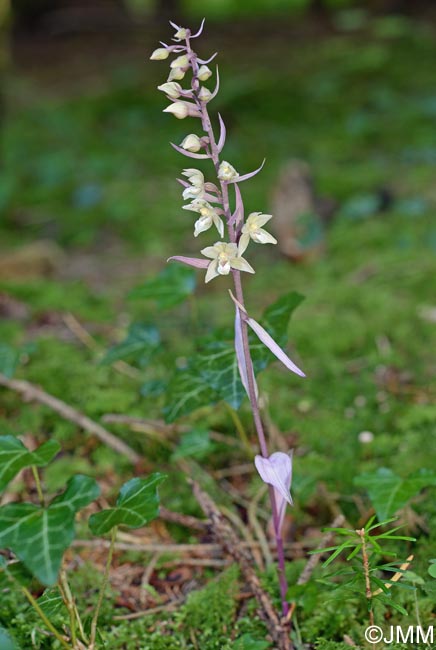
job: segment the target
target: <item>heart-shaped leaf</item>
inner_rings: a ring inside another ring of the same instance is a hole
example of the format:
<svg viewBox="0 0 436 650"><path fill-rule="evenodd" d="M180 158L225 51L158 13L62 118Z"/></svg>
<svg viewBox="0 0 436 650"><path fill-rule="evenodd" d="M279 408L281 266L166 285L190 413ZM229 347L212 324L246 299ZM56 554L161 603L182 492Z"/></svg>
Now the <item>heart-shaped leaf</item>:
<svg viewBox="0 0 436 650"><path fill-rule="evenodd" d="M0 627L0 646L1 650L18 650L18 646L16 643L9 634L3 627Z"/></svg>
<svg viewBox="0 0 436 650"><path fill-rule="evenodd" d="M155 300L159 309L167 309L175 306L181 303L195 290L196 284L196 276L195 271L177 264L170 264L158 274L158 275L148 280L143 284L133 290L128 297L132 298L151 299Z"/></svg>
<svg viewBox="0 0 436 650"><path fill-rule="evenodd" d="M387 468L379 468L377 472L370 474L363 474L355 478L355 484L366 489L377 514L379 521L383 521L388 519L394 515L397 511L405 506L410 499L418 494L422 489L432 486L436 486L436 473L427 470L423 470L405 479L397 475L391 470Z"/></svg>
<svg viewBox="0 0 436 650"><path fill-rule="evenodd" d="M139 478L132 479L123 485L120 491L115 507L107 509L92 515L89 520L89 526L94 535L102 535L108 532L115 526L123 525L129 528L139 528L144 526L157 517L159 508L159 499L157 488L167 476L159 473L154 473L145 479Z"/></svg>
<svg viewBox="0 0 436 650"><path fill-rule="evenodd" d="M6 486L18 473L21 469L34 465L40 467L48 464L60 450L60 446L58 442L52 439L45 442L39 448L32 452L28 451L21 441L13 436L8 435L0 437L0 491L2 491Z"/></svg>
<svg viewBox="0 0 436 650"><path fill-rule="evenodd" d="M98 497L100 490L94 479L81 475L77 475L71 478L64 493L55 498L47 507L42 507L29 503L10 503L0 508L0 548L9 548L18 556L33 575L43 584L49 586L56 582L63 555L75 536L74 524L75 514Z"/></svg>

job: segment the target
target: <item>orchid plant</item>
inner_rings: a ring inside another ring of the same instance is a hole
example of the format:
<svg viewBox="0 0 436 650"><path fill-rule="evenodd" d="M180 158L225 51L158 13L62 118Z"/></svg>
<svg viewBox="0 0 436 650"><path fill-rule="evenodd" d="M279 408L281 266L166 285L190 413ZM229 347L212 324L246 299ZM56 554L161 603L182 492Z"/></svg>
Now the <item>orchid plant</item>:
<svg viewBox="0 0 436 650"><path fill-rule="evenodd" d="M229 293L235 309L235 351L241 380L249 399L259 442L260 454L255 457L255 464L261 478L269 487L273 526L277 549L279 582L283 617L289 613L282 529L286 504L292 505L290 490L292 475L292 456L283 452L269 453L259 406L258 391L249 344L248 326L260 340L288 369L301 377L305 375L259 323L248 315L244 299L241 273L256 273L245 255L251 244L277 244L276 240L264 227L273 216L260 211L250 213L246 218L240 184L256 175L262 168L264 163L254 172L240 174L231 163L220 158L226 142L226 129L222 117L218 113L219 137L215 137L208 107L219 91L219 73L216 67L216 82L213 91L202 85L214 75L209 66L216 54L205 60L200 58L192 46L192 41L202 35L204 19L200 28L194 35L190 29L170 23L175 30L171 45L164 43L150 55L152 60L165 60L176 54L171 62L168 80L157 88L172 102L163 110L179 119L194 118L198 124L198 132L186 135L180 145L172 144L175 150L191 159L211 161L215 172L214 181L206 180L204 174L196 168L187 168L182 171L183 178L178 180L183 187L182 199L189 202L182 208L198 215L194 224L194 238L216 228L220 238L217 242L201 249L202 257L174 256L168 259L199 269L206 269L205 280L206 284L219 276L232 275L234 290ZM185 88L180 84L186 79Z"/></svg>

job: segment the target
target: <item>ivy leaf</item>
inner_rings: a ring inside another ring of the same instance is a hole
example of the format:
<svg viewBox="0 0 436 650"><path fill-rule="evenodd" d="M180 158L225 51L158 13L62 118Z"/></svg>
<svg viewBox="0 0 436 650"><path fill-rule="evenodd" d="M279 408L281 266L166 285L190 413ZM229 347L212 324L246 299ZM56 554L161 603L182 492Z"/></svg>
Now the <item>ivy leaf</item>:
<svg viewBox="0 0 436 650"><path fill-rule="evenodd" d="M234 409L239 408L246 393L241 381L233 342L224 341L217 339L210 342L206 345L201 353L195 360L196 368L204 383L217 393L218 398L225 401Z"/></svg>
<svg viewBox="0 0 436 650"><path fill-rule="evenodd" d="M20 356L20 352L7 344L0 343L0 373L6 376L7 378L11 378L14 374L19 362Z"/></svg>
<svg viewBox="0 0 436 650"><path fill-rule="evenodd" d="M188 296L192 294L196 286L196 273L191 269L183 266L170 264L165 268L156 276L148 280L143 284L132 290L128 297L133 298L151 299L155 300L158 308L164 310L176 306L185 300Z"/></svg>
<svg viewBox="0 0 436 650"><path fill-rule="evenodd" d="M46 508L29 503L11 503L0 507L0 548L9 548L18 556L33 575L44 585L51 586L56 582L63 555L75 536L74 521L76 512L90 503L99 496L100 490L94 479L81 475L76 475L68 482L66 490L52 501Z"/></svg>
<svg viewBox="0 0 436 650"><path fill-rule="evenodd" d="M123 525L132 528L139 528L144 526L157 517L159 506L159 499L157 487L165 480L166 476L160 473L154 473L145 479L139 478L132 479L123 485L120 491L115 507L103 510L91 516L89 520L89 526L94 535L102 535L108 532L115 526Z"/></svg>
<svg viewBox="0 0 436 650"><path fill-rule="evenodd" d="M386 520L396 513L399 509L403 508L411 498L417 495L422 489L432 486L436 486L436 474L427 470L423 470L405 479L398 476L391 470L387 468L379 468L377 472L370 474L371 473L363 474L355 478L354 483L358 486L366 488L370 499L380 521Z"/></svg>
<svg viewBox="0 0 436 650"><path fill-rule="evenodd" d="M224 334L222 330L216 330L202 345L200 352L191 361L187 370L177 372L171 381L167 393L167 404L164 410L166 421L171 422L203 406L213 404L221 400L225 401L235 410L239 409L246 394L240 378L234 346L234 335L233 331ZM291 292L282 296L268 307L262 316L261 323L282 348L286 345L289 322L291 315L304 298L296 292ZM249 332L250 348L255 375L266 368L276 357L264 346L254 334Z"/></svg>
<svg viewBox="0 0 436 650"><path fill-rule="evenodd" d="M428 573L434 578L436 578L436 559L431 559L430 561L430 565L428 569Z"/></svg>
<svg viewBox="0 0 436 650"><path fill-rule="evenodd" d="M235 641L232 646L232 650L265 650L270 647L270 643L264 640L255 639L249 634L244 634Z"/></svg>
<svg viewBox="0 0 436 650"><path fill-rule="evenodd" d="M24 468L34 465L40 467L47 465L56 455L60 449L59 443L55 440L51 439L41 444L39 448L32 452L28 451L22 442L14 436L7 435L5 436L0 436L0 491L2 491L11 480Z"/></svg>
<svg viewBox="0 0 436 650"><path fill-rule="evenodd" d="M131 359L137 362L140 366L144 367L149 361L152 355L160 345L160 336L156 327L149 325L136 323L131 326L125 339L110 349L102 359L101 363L105 365L109 365L121 359Z"/></svg>
<svg viewBox="0 0 436 650"><path fill-rule="evenodd" d="M53 617L62 612L66 614L69 613L63 600L58 587L56 587L45 590L41 597L37 600L38 604L47 617L51 619Z"/></svg>
<svg viewBox="0 0 436 650"><path fill-rule="evenodd" d="M194 429L182 435L181 442L171 457L172 460L176 460L181 458L192 457L198 460L200 460L211 453L214 448L214 445L210 439L209 431L202 429Z"/></svg>
<svg viewBox="0 0 436 650"><path fill-rule="evenodd" d="M169 383L167 393L167 402L164 411L165 420L170 423L186 415L199 408L215 403L219 401L219 397L204 381L200 374L193 368L189 368L185 370L177 370Z"/></svg>
<svg viewBox="0 0 436 650"><path fill-rule="evenodd" d="M7 630L0 626L0 646L1 650L19 650L18 646L9 634Z"/></svg>

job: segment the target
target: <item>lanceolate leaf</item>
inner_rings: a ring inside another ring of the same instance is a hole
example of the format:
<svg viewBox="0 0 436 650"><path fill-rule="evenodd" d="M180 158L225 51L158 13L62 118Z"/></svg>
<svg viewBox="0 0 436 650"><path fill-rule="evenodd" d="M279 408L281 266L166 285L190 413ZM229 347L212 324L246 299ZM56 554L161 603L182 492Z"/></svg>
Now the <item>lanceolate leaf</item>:
<svg viewBox="0 0 436 650"><path fill-rule="evenodd" d="M21 469L34 465L39 467L44 466L49 463L60 450L60 446L58 442L52 439L45 442L38 449L33 452L28 451L21 441L13 436L0 436L0 491L2 491L11 480L18 474Z"/></svg>
<svg viewBox="0 0 436 650"><path fill-rule="evenodd" d="M135 478L125 483L122 487L115 507L104 510L91 516L89 522L89 526L94 535L102 535L108 532L115 526L123 525L129 528L139 528L145 526L157 517L159 508L159 499L157 488L167 476L159 473L154 473L145 479L139 478Z"/></svg>
<svg viewBox="0 0 436 650"><path fill-rule="evenodd" d="M397 475L391 470L387 468L381 468L376 472L371 474L367 473L355 478L355 484L366 489L380 521L384 521L393 515L400 509L404 507L410 499L418 494L422 489L432 486L436 486L436 473L427 470L423 470L407 478L403 478Z"/></svg>
<svg viewBox="0 0 436 650"><path fill-rule="evenodd" d="M64 553L74 538L74 521L76 512L96 499L100 491L98 486L94 479L81 475L75 475L68 483L66 491L55 499L46 508L27 503L10 503L0 508L0 548L9 548L18 556L33 575L43 584L49 586L55 584Z"/></svg>

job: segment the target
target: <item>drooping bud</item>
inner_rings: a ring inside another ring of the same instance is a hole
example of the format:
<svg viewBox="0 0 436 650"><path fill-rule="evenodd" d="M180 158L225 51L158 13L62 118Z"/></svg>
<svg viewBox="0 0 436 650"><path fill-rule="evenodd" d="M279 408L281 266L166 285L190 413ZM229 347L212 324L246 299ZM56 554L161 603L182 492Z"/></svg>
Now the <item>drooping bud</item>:
<svg viewBox="0 0 436 650"><path fill-rule="evenodd" d="M212 97L212 94L206 87L202 86L198 95L198 97L201 101L206 102L210 101Z"/></svg>
<svg viewBox="0 0 436 650"><path fill-rule="evenodd" d="M218 174L218 178L223 181L229 182L234 180L239 177L239 175L235 168L231 164L226 161L222 161L219 167Z"/></svg>
<svg viewBox="0 0 436 650"><path fill-rule="evenodd" d="M185 102L174 102L167 107L162 111L165 112L172 113L175 117L179 119L183 119L187 117L189 113L188 106Z"/></svg>
<svg viewBox="0 0 436 650"><path fill-rule="evenodd" d="M168 82L172 82L174 80L178 81L179 80L183 79L185 75L185 70L182 68L172 68L170 71L169 77L168 78Z"/></svg>
<svg viewBox="0 0 436 650"><path fill-rule="evenodd" d="M189 66L189 60L187 55L181 55L172 61L170 65L171 68L188 68Z"/></svg>
<svg viewBox="0 0 436 650"><path fill-rule="evenodd" d="M207 65L202 65L199 69L197 74L197 78L201 81L205 81L211 77L212 76L212 72Z"/></svg>
<svg viewBox="0 0 436 650"><path fill-rule="evenodd" d="M198 152L202 148L202 144L200 139L197 135L193 134L189 134L189 135L185 137L180 146L184 149L191 152Z"/></svg>
<svg viewBox="0 0 436 650"><path fill-rule="evenodd" d="M172 99L177 99L180 95L182 91L182 87L178 83L174 82L167 82L157 87L159 90L163 92Z"/></svg>
<svg viewBox="0 0 436 650"><path fill-rule="evenodd" d="M163 60L167 59L169 55L169 51L165 48L156 48L158 49L154 50L150 57L150 60Z"/></svg>

